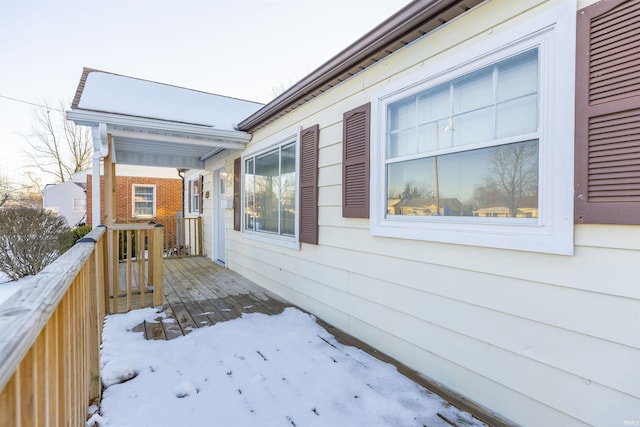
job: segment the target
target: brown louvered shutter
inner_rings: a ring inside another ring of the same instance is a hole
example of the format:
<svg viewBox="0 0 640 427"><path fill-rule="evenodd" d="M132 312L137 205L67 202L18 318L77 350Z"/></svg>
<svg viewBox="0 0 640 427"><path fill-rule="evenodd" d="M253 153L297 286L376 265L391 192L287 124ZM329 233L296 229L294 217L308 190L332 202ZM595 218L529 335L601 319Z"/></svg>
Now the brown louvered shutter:
<svg viewBox="0 0 640 427"><path fill-rule="evenodd" d="M233 214L234 222L233 227L235 231L240 231L241 227L241 158L234 159L233 184Z"/></svg>
<svg viewBox="0 0 640 427"><path fill-rule="evenodd" d="M204 197L203 199L204 190L203 192L204 176L200 174L199 179L199 213L201 214L203 213Z"/></svg>
<svg viewBox="0 0 640 427"><path fill-rule="evenodd" d="M578 11L577 20L576 110L575 171L575 223L640 224L640 0L611 0L607 2L600 2Z"/></svg>
<svg viewBox="0 0 640 427"><path fill-rule="evenodd" d="M343 120L343 204L342 209L343 217L358 218L369 218L369 186L370 182L369 159L370 119L370 102L364 105L344 113Z"/></svg>
<svg viewBox="0 0 640 427"><path fill-rule="evenodd" d="M318 158L319 126L315 125L301 131L300 142L300 204L299 227L299 241L307 243L318 244Z"/></svg>

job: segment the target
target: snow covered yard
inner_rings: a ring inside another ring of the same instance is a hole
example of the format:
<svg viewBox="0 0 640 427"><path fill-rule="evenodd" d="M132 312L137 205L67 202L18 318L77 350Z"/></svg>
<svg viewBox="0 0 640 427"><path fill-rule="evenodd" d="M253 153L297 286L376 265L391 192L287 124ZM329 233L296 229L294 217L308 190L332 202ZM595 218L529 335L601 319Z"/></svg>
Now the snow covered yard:
<svg viewBox="0 0 640 427"><path fill-rule="evenodd" d="M143 320L151 321L164 315L151 308L106 317L101 354L104 391L100 414L93 415L87 425L126 427L143 425L164 426L282 426L286 427L321 426L450 426L446 419L458 425L483 426L480 421L457 409L400 374L394 366L385 363L356 348L342 345L310 316L294 308L288 308L281 314L273 316L256 313L196 330L185 336L169 341L145 340L142 332L132 332Z"/></svg>

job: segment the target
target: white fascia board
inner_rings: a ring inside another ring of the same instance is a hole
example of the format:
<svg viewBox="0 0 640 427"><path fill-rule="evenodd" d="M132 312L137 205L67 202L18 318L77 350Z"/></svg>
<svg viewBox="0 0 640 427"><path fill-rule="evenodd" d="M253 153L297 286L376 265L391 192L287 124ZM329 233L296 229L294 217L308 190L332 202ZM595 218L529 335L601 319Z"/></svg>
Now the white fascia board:
<svg viewBox="0 0 640 427"><path fill-rule="evenodd" d="M233 131L217 129L213 127L191 124L173 122L169 121L131 116L127 116L111 113L89 111L76 109L67 111L67 118L79 125L96 127L101 123L106 123L112 126L125 126L134 128L151 129L161 131L167 131L189 135L198 136L204 138L217 139L245 144L250 140L251 135L242 131Z"/></svg>
<svg viewBox="0 0 640 427"><path fill-rule="evenodd" d="M108 133L117 138L118 137L152 141L171 142L181 144L187 144L196 146L209 147L214 146L219 148L234 149L241 149L245 148L245 144L241 142L231 142L225 139L208 137L209 138L195 138L180 136L169 135L146 132L140 132L132 130L113 129L109 129Z"/></svg>

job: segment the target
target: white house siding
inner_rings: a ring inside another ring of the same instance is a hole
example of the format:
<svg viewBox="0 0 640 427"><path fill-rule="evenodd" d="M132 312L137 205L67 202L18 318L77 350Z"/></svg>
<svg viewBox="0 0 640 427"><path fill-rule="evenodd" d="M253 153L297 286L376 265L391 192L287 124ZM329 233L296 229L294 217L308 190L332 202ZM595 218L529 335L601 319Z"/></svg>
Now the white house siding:
<svg viewBox="0 0 640 427"><path fill-rule="evenodd" d="M228 215L227 266L401 361L426 376L517 423L534 426L583 425L627 425L640 421L640 226L607 226L581 225L575 227L575 254L566 256L370 236L368 220L341 218L342 113L371 100L371 92L380 86L440 58L526 20L562 2L492 0L422 40L391 56L254 134L250 147L292 126L320 125L319 190L319 245L302 244L299 250L257 241L232 230L232 217ZM232 172L232 157L228 157L227 168Z"/></svg>
<svg viewBox="0 0 640 427"><path fill-rule="evenodd" d="M86 196L84 188L72 181L68 181L59 184L47 186L43 191L43 207L53 211L64 217L67 223L70 227L74 227L86 220ZM73 202L77 200L77 205Z"/></svg>

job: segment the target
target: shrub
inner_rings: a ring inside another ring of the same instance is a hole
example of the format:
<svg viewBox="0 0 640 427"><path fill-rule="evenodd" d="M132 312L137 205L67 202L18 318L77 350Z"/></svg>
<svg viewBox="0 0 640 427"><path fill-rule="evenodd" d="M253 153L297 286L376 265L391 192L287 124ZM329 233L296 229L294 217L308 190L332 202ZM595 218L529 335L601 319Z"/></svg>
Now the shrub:
<svg viewBox="0 0 640 427"><path fill-rule="evenodd" d="M24 207L0 209L0 270L9 276L13 281L29 275L35 275L59 256L65 250L64 235L68 233L69 229L64 218L51 211Z"/></svg>
<svg viewBox="0 0 640 427"><path fill-rule="evenodd" d="M92 226L88 225L84 225L69 230L61 234L59 238L61 253L65 252L67 250L73 246L76 242L86 235L92 231Z"/></svg>

